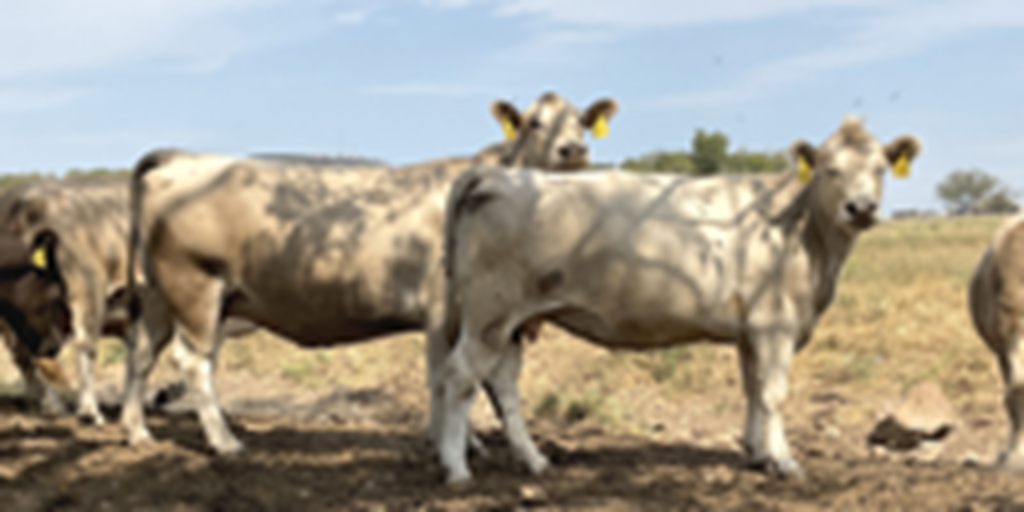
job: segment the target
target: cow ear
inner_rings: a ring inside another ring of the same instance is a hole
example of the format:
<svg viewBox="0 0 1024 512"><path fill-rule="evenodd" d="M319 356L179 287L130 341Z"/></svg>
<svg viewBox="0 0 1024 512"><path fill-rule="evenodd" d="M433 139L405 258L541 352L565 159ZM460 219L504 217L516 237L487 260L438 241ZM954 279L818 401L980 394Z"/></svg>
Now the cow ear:
<svg viewBox="0 0 1024 512"><path fill-rule="evenodd" d="M493 103L491 107L491 112L502 128L506 140L513 140L517 138L522 125L521 115L514 105L506 101L498 100Z"/></svg>
<svg viewBox="0 0 1024 512"><path fill-rule="evenodd" d="M617 113L618 107L616 100L608 98L604 98L593 102L584 112L581 118L581 122L585 128L592 130L592 133L595 138L602 138L608 135L608 121Z"/></svg>
<svg viewBox="0 0 1024 512"><path fill-rule="evenodd" d="M19 233L32 228L44 220L46 216L46 205L45 201L39 198L30 198L28 199L22 199L15 203L10 211L9 223L12 231Z"/></svg>
<svg viewBox="0 0 1024 512"><path fill-rule="evenodd" d="M910 164L921 151L921 143L917 137L907 134L899 137L890 142L885 148L886 157L892 168L894 176L902 178L908 177L910 173Z"/></svg>
<svg viewBox="0 0 1024 512"><path fill-rule="evenodd" d="M32 247L30 261L32 265L40 270L47 272L54 272L56 267L55 264L55 257L58 238L54 231L47 230L39 233L35 238Z"/></svg>
<svg viewBox="0 0 1024 512"><path fill-rule="evenodd" d="M797 168L799 180L803 183L809 182L813 176L813 169L815 168L817 157L817 150L813 145L804 140L799 140L790 145L790 156Z"/></svg>

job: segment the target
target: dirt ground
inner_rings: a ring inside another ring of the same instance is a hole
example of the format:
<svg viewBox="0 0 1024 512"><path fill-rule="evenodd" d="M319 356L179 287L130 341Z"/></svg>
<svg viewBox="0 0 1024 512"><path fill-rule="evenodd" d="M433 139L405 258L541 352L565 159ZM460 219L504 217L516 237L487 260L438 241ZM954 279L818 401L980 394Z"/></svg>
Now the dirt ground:
<svg viewBox="0 0 1024 512"><path fill-rule="evenodd" d="M88 427L69 417L41 418L26 412L19 400L20 383L9 362L0 355L0 510L512 510L516 509L679 510L1024 510L1024 477L988 469L1005 440L1007 426L994 359L972 332L966 314L964 286L996 218L968 222L922 221L886 225L865 237L844 272L839 295L808 348L796 358L785 415L789 440L808 475L804 482L779 481L745 467L738 443L744 410L735 357L730 347L704 345L642 354L608 352L546 326L540 341L528 347L521 385L531 431L554 464L548 475L532 477L511 458L494 418L481 401L472 416L491 453L472 460L475 483L456 489L441 485L443 474L424 442L425 403L422 339L413 333L363 345L325 350L301 350L264 333L227 343L219 363L218 391L236 432L248 447L244 455L217 458L207 448L187 397L152 410L148 421L158 441L144 446L126 447L116 422L125 351L117 341L101 343L98 381L109 424ZM865 440L872 427L908 387L922 381L937 381L959 414L957 428L948 440L923 452L895 454L869 449ZM162 361L152 380L154 390L177 380L174 369Z"/></svg>

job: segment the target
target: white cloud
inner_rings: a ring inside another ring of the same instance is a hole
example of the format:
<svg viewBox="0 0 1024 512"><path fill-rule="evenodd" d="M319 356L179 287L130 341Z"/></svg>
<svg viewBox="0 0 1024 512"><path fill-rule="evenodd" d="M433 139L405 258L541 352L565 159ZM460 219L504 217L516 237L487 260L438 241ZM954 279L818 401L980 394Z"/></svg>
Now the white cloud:
<svg viewBox="0 0 1024 512"><path fill-rule="evenodd" d="M365 10L352 10L350 11L342 11L335 14L334 19L335 22L341 25L359 25L365 22L369 16L369 11Z"/></svg>
<svg viewBox="0 0 1024 512"><path fill-rule="evenodd" d="M868 6L886 4L881 0L717 0L709 2L681 2L676 0L505 0L496 12L503 15L535 15L549 21L561 23L636 28L694 25L715 22L732 22L790 14L817 8L836 7L864 8Z"/></svg>
<svg viewBox="0 0 1024 512"><path fill-rule="evenodd" d="M265 7L281 0L34 0L30 2L7 2L0 23L0 81L94 69L135 61L159 58L177 59L189 67L209 69L211 62L224 61L252 43L234 20L243 12Z"/></svg>
<svg viewBox="0 0 1024 512"><path fill-rule="evenodd" d="M488 88L465 84L445 83L428 83L424 82L393 85L372 86L363 88L359 91L366 94L404 96L448 96L452 97L463 96L469 96L489 94L492 90Z"/></svg>
<svg viewBox="0 0 1024 512"><path fill-rule="evenodd" d="M19 88L17 89L0 89L0 112L19 112L44 110L56 108L66 105L87 94L86 90L82 89L62 88L35 88L29 89Z"/></svg>
<svg viewBox="0 0 1024 512"><path fill-rule="evenodd" d="M421 0L422 4L431 7L438 7L443 9L462 8L471 4L480 3L481 0Z"/></svg>
<svg viewBox="0 0 1024 512"><path fill-rule="evenodd" d="M731 103L748 101L773 95L797 84L813 80L815 76L831 70L841 69L901 58L921 52L937 44L981 29L997 27L1024 27L1024 5L1003 0L971 1L955 1L923 4L905 3L879 8L858 20L853 33L836 37L837 45L754 67L732 86L715 90L691 92L663 97L657 102L661 105L687 107L715 107Z"/></svg>

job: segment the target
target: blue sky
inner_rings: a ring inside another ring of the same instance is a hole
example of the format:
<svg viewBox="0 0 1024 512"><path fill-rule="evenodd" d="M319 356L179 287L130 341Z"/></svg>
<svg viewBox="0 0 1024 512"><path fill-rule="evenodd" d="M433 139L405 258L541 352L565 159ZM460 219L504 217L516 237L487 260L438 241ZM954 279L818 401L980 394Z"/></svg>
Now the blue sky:
<svg viewBox="0 0 1024 512"><path fill-rule="evenodd" d="M509 99L522 107L546 90L556 90L582 107L603 95L618 99L621 111L611 124L611 137L592 143L594 160L613 162L656 149L685 149L696 128L720 130L730 136L733 148L782 149L798 137L818 142L832 132L845 113L861 113L872 131L884 141L908 131L921 136L925 148L910 180L888 182L886 208L935 207L934 185L954 168L979 167L1001 176L1014 190L1024 191L1024 2L1009 0L720 0L696 3L677 0L59 0L0 0L0 171L9 172L131 165L144 151L163 146L238 154L274 151L359 154L401 163L473 152L501 136L487 109L493 99Z"/></svg>

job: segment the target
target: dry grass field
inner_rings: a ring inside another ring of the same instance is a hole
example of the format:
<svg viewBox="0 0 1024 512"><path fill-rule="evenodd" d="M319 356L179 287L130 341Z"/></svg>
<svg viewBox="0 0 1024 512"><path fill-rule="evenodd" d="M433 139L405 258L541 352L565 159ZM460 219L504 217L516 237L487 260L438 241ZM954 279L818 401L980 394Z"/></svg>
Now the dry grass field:
<svg viewBox="0 0 1024 512"><path fill-rule="evenodd" d="M856 509L985 510L1024 507L1024 477L986 470L1004 443L1006 427L996 363L972 329L966 307L966 284L999 218L893 220L864 235L844 269L836 300L794 365L791 396L786 406L789 437L810 476L805 483L777 482L743 468L738 445L744 406L732 347L699 345L646 353L618 353L596 348L549 326L528 350L521 385L533 432L556 464L549 476L532 478L510 460L496 421L480 400L472 416L493 449L490 457L473 461L478 480L472 488L455 490L440 487L441 471L421 441L425 407L423 347L420 335L409 334L362 345L324 350L301 350L266 333L227 342L220 358L218 388L235 426L251 450L240 458L223 460L208 454L186 400L152 416L155 433L167 441L139 449L120 446L117 426L81 427L71 419L38 419L21 413L9 397L0 413L0 501L22 509L143 510L455 509L572 508L601 509ZM932 461L873 453L865 444L866 433L910 385L929 380L938 383L959 412L959 426ZM104 340L100 354L101 389L115 413L125 351L116 340ZM18 378L6 360L0 364L0 382L8 397L18 393ZM157 385L175 380L173 369L163 361L153 380Z"/></svg>

